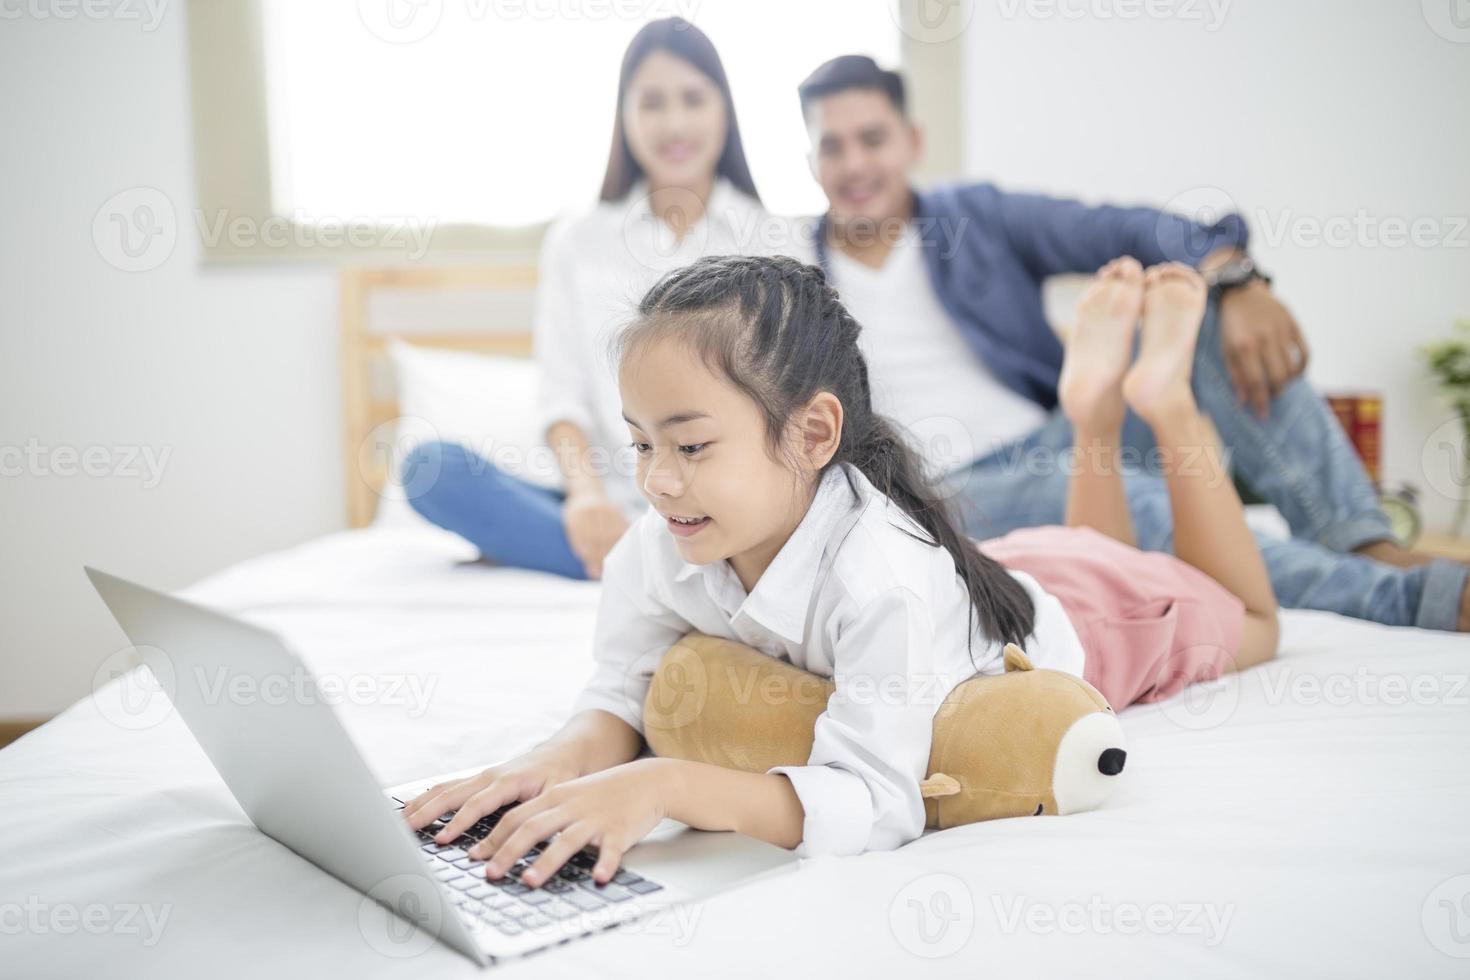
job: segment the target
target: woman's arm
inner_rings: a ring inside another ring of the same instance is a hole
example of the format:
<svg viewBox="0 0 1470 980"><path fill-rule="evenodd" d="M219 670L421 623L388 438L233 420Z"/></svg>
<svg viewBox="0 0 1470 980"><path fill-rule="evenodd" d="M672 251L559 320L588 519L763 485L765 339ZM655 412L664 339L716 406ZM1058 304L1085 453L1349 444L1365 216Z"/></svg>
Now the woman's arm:
<svg viewBox="0 0 1470 980"><path fill-rule="evenodd" d="M562 509L562 521L571 550L584 565L588 578L602 578L603 564L612 547L627 529L628 522L622 511L606 494L601 476L589 457L589 442L581 427L569 420L553 423L548 432L548 442L554 450L565 479L566 494Z"/></svg>
<svg viewBox="0 0 1470 980"><path fill-rule="evenodd" d="M562 420L551 424L547 431L547 442L555 454L558 466L565 480L566 494L568 498L585 494L604 496L604 485L600 474L596 472L589 458L590 442L581 426L576 421Z"/></svg>
<svg viewBox="0 0 1470 980"><path fill-rule="evenodd" d="M539 373L537 406L545 439L555 455L558 467L565 478L568 496L583 491L602 492L603 478L589 463L590 434L595 428L592 405L596 382L586 354L596 334L573 272L578 263L569 226L557 221L547 233L538 262L538 280L532 326L534 359Z"/></svg>

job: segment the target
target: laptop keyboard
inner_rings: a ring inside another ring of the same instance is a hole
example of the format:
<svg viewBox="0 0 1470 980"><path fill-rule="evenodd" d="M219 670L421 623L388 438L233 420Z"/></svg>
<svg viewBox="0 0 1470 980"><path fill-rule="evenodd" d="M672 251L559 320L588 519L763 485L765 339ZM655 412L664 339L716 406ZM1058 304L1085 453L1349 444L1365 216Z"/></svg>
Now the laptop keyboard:
<svg viewBox="0 0 1470 980"><path fill-rule="evenodd" d="M549 926L554 922L627 901L662 889L661 885L621 868L610 882L598 886L590 876L598 855L589 847L576 854L539 887L533 888L521 882L521 873L531 866L550 841L541 841L499 879L487 879L484 870L485 862L469 858L467 851L487 836L514 804L507 805L481 819L450 844L438 844L433 838L454 815L447 812L416 833L423 857L433 875L449 887L453 902L464 917L510 936ZM400 810L404 803L396 800Z"/></svg>

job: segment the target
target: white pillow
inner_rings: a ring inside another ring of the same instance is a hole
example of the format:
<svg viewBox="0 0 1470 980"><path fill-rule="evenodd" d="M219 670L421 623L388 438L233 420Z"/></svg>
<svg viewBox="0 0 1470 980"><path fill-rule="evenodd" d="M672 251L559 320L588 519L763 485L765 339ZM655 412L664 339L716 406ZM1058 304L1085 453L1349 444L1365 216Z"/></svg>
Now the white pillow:
<svg viewBox="0 0 1470 980"><path fill-rule="evenodd" d="M407 454L423 443L439 441L463 445L505 472L546 488L561 489L561 472L544 441L537 406L538 372L532 360L419 347L393 337L387 344L394 371L399 409L388 455L390 474L381 496L375 523L399 523L406 520L420 520L407 501L410 493L421 492L412 480L406 489L402 482L402 463Z"/></svg>

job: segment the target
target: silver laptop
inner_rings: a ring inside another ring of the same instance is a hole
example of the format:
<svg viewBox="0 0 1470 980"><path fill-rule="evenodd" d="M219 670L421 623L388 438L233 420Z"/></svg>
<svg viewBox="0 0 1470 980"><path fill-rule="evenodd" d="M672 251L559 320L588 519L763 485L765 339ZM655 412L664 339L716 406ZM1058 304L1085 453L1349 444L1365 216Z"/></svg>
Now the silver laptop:
<svg viewBox="0 0 1470 980"><path fill-rule="evenodd" d="M141 657L163 683L175 707L243 809L261 831L365 895L358 918L365 940L387 956L412 956L439 940L484 965L562 943L625 923L667 919L666 929L687 921L692 902L795 864L795 853L739 834L703 832L667 819L627 853L616 879L602 886L591 882L592 852L583 851L541 887L531 889L517 880L525 862L492 882L464 850L491 830L499 812L479 821L467 836L443 846L432 841L438 822L415 835L401 818L402 803L452 773L382 790L324 697L239 697L228 692L241 690L312 691L315 683L297 656L266 630L87 567L86 573Z"/></svg>

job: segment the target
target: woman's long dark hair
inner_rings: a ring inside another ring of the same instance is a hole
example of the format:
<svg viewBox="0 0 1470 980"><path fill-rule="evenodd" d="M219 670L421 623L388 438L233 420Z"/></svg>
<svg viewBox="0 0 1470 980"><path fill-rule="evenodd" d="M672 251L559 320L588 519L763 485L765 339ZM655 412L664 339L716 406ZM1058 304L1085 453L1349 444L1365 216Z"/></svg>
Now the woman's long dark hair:
<svg viewBox="0 0 1470 980"><path fill-rule="evenodd" d="M630 41L621 65L611 146L600 197L605 202L622 200L645 173L630 151L624 124L624 104L631 79L643 61L652 53L662 50L689 63L712 81L720 91L725 104L727 124L723 151L716 165L716 175L725 177L737 188L755 200L760 200L746 160L730 87L720 57L708 36L684 18L672 17L649 22Z"/></svg>
<svg viewBox="0 0 1470 980"><path fill-rule="evenodd" d="M839 446L827 467L849 462L925 530L929 544L946 549L971 598L971 634L977 615L982 634L991 641L1023 643L1035 630L1035 610L1028 593L1001 565L981 552L962 531L945 498L936 493L924 473L918 453L906 443L894 423L873 411L868 370L858 345L859 325L840 301L821 270L786 257L719 256L702 259L664 276L641 300L636 321L619 338L623 357L656 338L673 337L688 344L709 366L751 397L762 411L772 447L782 446L790 417L822 390L833 393L844 407Z"/></svg>

